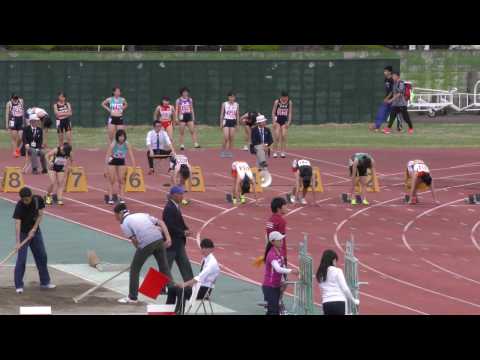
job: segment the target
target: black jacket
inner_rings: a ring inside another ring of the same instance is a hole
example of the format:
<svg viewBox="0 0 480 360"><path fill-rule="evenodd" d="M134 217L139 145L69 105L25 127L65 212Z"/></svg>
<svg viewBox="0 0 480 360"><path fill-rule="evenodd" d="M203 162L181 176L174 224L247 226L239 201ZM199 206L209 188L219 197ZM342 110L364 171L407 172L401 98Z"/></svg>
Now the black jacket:
<svg viewBox="0 0 480 360"><path fill-rule="evenodd" d="M43 140L43 130L39 127L36 128L35 137L33 135L33 130L31 126L29 125L24 129L22 139L23 144L25 145L27 144L31 146L32 141L35 141L36 145L35 148L40 149L42 148Z"/></svg>
<svg viewBox="0 0 480 360"><path fill-rule="evenodd" d="M183 217L180 211L172 200L169 200L163 211L163 220L166 225L172 240L171 248L173 249L181 247L186 245L186 239L185 232L188 228L184 221Z"/></svg>
<svg viewBox="0 0 480 360"><path fill-rule="evenodd" d="M253 146L256 146L262 144L262 140L260 135L260 131L258 127L258 126L252 129L251 140ZM270 129L266 127L264 127L264 143L268 144L270 147L273 143L273 138Z"/></svg>

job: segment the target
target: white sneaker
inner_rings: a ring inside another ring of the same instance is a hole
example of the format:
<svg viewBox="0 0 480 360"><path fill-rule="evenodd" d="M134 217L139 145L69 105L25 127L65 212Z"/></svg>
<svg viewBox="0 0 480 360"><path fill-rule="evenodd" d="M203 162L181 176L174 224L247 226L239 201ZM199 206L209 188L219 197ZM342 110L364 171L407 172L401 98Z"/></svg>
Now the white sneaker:
<svg viewBox="0 0 480 360"><path fill-rule="evenodd" d="M244 145L243 150L244 151L249 151L249 146L248 145Z"/></svg>
<svg viewBox="0 0 480 360"><path fill-rule="evenodd" d="M23 294L23 288L18 288L17 290L16 288L16 293L19 294Z"/></svg>
<svg viewBox="0 0 480 360"><path fill-rule="evenodd" d="M43 289L55 289L57 286L53 284L49 283L51 284L45 285L41 285L40 288Z"/></svg>
<svg viewBox="0 0 480 360"><path fill-rule="evenodd" d="M286 158L286 157L285 153L281 153L281 158Z"/></svg>
<svg viewBox="0 0 480 360"><path fill-rule="evenodd" d="M296 197L292 195L290 197L290 201L293 205L295 203L296 199Z"/></svg>
<svg viewBox="0 0 480 360"><path fill-rule="evenodd" d="M125 304L137 304L138 302L138 300L133 300L128 297L124 297L126 298L122 298L118 300L118 303Z"/></svg>
<svg viewBox="0 0 480 360"><path fill-rule="evenodd" d="M185 146L183 145L181 145L180 148L181 151L184 151L185 150Z"/></svg>
<svg viewBox="0 0 480 360"><path fill-rule="evenodd" d="M275 151L273 154L273 158L277 158L278 156L278 155Z"/></svg>
<svg viewBox="0 0 480 360"><path fill-rule="evenodd" d="M303 205L307 205L307 202L303 197L300 201L301 204Z"/></svg>

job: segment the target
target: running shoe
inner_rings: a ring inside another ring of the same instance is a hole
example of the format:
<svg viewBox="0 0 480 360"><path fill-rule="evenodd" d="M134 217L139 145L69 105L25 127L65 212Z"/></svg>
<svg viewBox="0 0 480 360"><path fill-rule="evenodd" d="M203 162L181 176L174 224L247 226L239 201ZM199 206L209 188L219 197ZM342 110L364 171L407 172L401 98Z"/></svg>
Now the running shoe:
<svg viewBox="0 0 480 360"><path fill-rule="evenodd" d="M362 202L362 204L368 206L369 204L369 203L365 198Z"/></svg>
<svg viewBox="0 0 480 360"><path fill-rule="evenodd" d="M286 157L285 153L281 153L281 158L286 158Z"/></svg>
<svg viewBox="0 0 480 360"><path fill-rule="evenodd" d="M246 203L246 199L244 195L241 195L240 198L240 202L241 204L245 204Z"/></svg>
<svg viewBox="0 0 480 360"><path fill-rule="evenodd" d="M198 149L202 147L197 143L195 143L194 146L195 149Z"/></svg>
<svg viewBox="0 0 480 360"><path fill-rule="evenodd" d="M408 134L412 135L413 133L414 135L414 129L409 129L408 132Z"/></svg>
<svg viewBox="0 0 480 360"><path fill-rule="evenodd" d="M125 201L123 199L119 198L118 201L120 204L125 204Z"/></svg>
<svg viewBox="0 0 480 360"><path fill-rule="evenodd" d="M183 145L184 144L180 145L180 150L183 151L185 150L185 146Z"/></svg>
<svg viewBox="0 0 480 360"><path fill-rule="evenodd" d="M237 199L235 198L232 199L232 204L235 205L237 204Z"/></svg>
<svg viewBox="0 0 480 360"><path fill-rule="evenodd" d="M57 287L57 286L51 283L47 285L41 285L40 288L43 289L47 290L54 289Z"/></svg>
<svg viewBox="0 0 480 360"><path fill-rule="evenodd" d="M113 199L114 198L109 198L107 203L110 205L114 205L115 203Z"/></svg>
<svg viewBox="0 0 480 360"><path fill-rule="evenodd" d="M278 158L278 156L277 152L274 152L273 154L273 158Z"/></svg>
<svg viewBox="0 0 480 360"><path fill-rule="evenodd" d="M14 153L14 157L16 158L20 157L20 149L17 148Z"/></svg>
<svg viewBox="0 0 480 360"><path fill-rule="evenodd" d="M390 129L386 128L384 128L383 131L383 133L388 135L389 134L391 133Z"/></svg>
<svg viewBox="0 0 480 360"><path fill-rule="evenodd" d="M290 195L290 201L293 205L295 203L296 199L297 198L293 195Z"/></svg>
<svg viewBox="0 0 480 360"><path fill-rule="evenodd" d="M24 290L22 289L24 288L17 288L16 291L17 294L22 294Z"/></svg>
<svg viewBox="0 0 480 360"><path fill-rule="evenodd" d="M249 151L249 146L248 145L244 145L243 150L244 151Z"/></svg>
<svg viewBox="0 0 480 360"><path fill-rule="evenodd" d="M65 205L64 204L63 200L57 200L57 205L61 206Z"/></svg>
<svg viewBox="0 0 480 360"><path fill-rule="evenodd" d="M47 205L52 205L53 201L52 196L48 194L47 195L45 199L46 206Z"/></svg>
<svg viewBox="0 0 480 360"><path fill-rule="evenodd" d="M351 203L351 205L357 205L357 203L356 199L352 198Z"/></svg>
<svg viewBox="0 0 480 360"><path fill-rule="evenodd" d="M118 303L125 304L137 304L138 302L138 300L133 300L128 297L124 297L126 298L122 298L118 300Z"/></svg>
<svg viewBox="0 0 480 360"><path fill-rule="evenodd" d="M308 204L306 200L303 198L300 200L300 203L303 205L307 205Z"/></svg>
<svg viewBox="0 0 480 360"><path fill-rule="evenodd" d="M185 206L189 204L189 201L185 199L183 199L181 203L181 204Z"/></svg>

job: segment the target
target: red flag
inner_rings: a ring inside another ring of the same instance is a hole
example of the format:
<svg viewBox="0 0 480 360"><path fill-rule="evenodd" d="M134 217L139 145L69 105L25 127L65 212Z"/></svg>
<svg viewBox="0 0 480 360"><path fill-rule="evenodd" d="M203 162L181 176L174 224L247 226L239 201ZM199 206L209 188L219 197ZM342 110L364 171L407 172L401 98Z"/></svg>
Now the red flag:
<svg viewBox="0 0 480 360"><path fill-rule="evenodd" d="M162 291L169 281L168 277L162 273L159 272L153 268L150 268L139 290L140 293L150 298L155 299L159 296Z"/></svg>

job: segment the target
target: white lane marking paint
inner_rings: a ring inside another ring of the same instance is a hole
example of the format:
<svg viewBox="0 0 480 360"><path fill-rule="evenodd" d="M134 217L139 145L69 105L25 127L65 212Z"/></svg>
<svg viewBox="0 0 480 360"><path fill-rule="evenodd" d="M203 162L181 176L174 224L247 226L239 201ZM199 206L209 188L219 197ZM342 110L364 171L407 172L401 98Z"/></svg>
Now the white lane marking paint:
<svg viewBox="0 0 480 360"><path fill-rule="evenodd" d="M239 252L234 252L234 255L238 256L242 256L243 255Z"/></svg>
<svg viewBox="0 0 480 360"><path fill-rule="evenodd" d="M475 236L476 229L480 226L480 221L476 222L472 228L470 236L472 242L475 247L480 251L480 245Z"/></svg>
<svg viewBox="0 0 480 360"><path fill-rule="evenodd" d="M415 230L420 231L422 231L422 229L418 227L415 227Z"/></svg>
<svg viewBox="0 0 480 360"><path fill-rule="evenodd" d="M371 254L375 256L380 256L381 254L375 252L373 253Z"/></svg>
<svg viewBox="0 0 480 360"><path fill-rule="evenodd" d="M220 229L224 230L228 230L228 228L224 226L220 226Z"/></svg>
<svg viewBox="0 0 480 360"><path fill-rule="evenodd" d="M310 157L304 155L287 152L286 154L295 157L299 157L310 160L314 161L331 165L343 168L347 168L349 167L344 164L341 164L328 161L324 160L322 160Z"/></svg>
<svg viewBox="0 0 480 360"><path fill-rule="evenodd" d="M243 235L243 232L237 231L236 234L239 235Z"/></svg>
<svg viewBox="0 0 480 360"><path fill-rule="evenodd" d="M372 232L367 232L368 235L373 236L376 234Z"/></svg>
<svg viewBox="0 0 480 360"><path fill-rule="evenodd" d="M254 220L257 221L261 221L263 220L257 217L253 217Z"/></svg>
<svg viewBox="0 0 480 360"><path fill-rule="evenodd" d="M391 237L384 237L385 240L391 241L394 239Z"/></svg>
<svg viewBox="0 0 480 360"><path fill-rule="evenodd" d="M363 291L358 292L362 295L376 300L382 302L410 311L421 315L429 315L429 314L417 309L410 307L382 298L372 295Z"/></svg>
<svg viewBox="0 0 480 360"><path fill-rule="evenodd" d="M435 232L433 232L432 235L436 236L440 236L442 234Z"/></svg>
<svg viewBox="0 0 480 360"><path fill-rule="evenodd" d="M297 208L291 211L285 215L285 217L289 216L305 208L306 207L301 207Z"/></svg>
<svg viewBox="0 0 480 360"><path fill-rule="evenodd" d="M442 221L447 222L450 220L447 218L442 218Z"/></svg>

